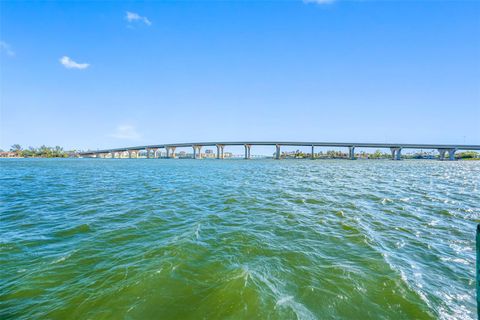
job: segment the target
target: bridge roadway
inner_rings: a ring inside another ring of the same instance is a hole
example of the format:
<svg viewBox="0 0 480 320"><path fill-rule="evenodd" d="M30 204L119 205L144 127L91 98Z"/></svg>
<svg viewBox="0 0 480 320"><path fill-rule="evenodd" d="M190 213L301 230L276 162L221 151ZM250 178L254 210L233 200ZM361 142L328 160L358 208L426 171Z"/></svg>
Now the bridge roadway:
<svg viewBox="0 0 480 320"><path fill-rule="evenodd" d="M193 148L193 158L197 159L201 158L201 147L214 146L217 148L216 159L224 159L224 146L244 146L245 150L245 159L251 159L250 150L252 145L263 146L276 146L275 159L281 159L281 146L307 146L311 147L311 158L315 158L314 151L314 147L346 147L349 151L349 159L355 159L355 148L390 148L393 160L401 160L401 149L435 149L439 151L439 160L455 160L455 152L458 150L480 150L480 145L459 145L427 144L412 144L390 143L353 143L321 142L297 142L275 141L239 141L235 142L207 142L185 143L151 145L88 151L80 153L81 156L90 157L106 157L109 153L113 159L119 154L127 152L129 158L138 158L139 152L145 150L148 158L150 158L151 152L154 152L153 157L157 158L157 152L161 149L165 149L167 158L176 158L175 152L176 148L189 147ZM445 157L448 152L448 158Z"/></svg>

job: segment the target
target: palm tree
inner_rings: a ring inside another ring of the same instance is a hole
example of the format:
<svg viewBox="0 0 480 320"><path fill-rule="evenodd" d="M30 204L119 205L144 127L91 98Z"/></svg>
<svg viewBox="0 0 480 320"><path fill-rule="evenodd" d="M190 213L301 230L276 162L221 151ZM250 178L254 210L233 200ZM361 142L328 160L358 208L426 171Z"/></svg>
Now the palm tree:
<svg viewBox="0 0 480 320"><path fill-rule="evenodd" d="M19 144L15 144L11 146L10 151L14 152L18 152L22 150L22 148Z"/></svg>

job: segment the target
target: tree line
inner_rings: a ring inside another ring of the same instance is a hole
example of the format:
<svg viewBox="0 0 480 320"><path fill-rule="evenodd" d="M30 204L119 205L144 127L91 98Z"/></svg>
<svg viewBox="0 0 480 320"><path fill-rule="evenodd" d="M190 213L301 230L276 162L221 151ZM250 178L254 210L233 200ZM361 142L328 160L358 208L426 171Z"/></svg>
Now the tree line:
<svg viewBox="0 0 480 320"><path fill-rule="evenodd" d="M392 157L391 153L385 152L380 151L382 150L376 150L371 153L363 151L358 152L354 153L356 158L379 159L389 159ZM408 153L402 154L402 158L407 159L434 159L440 156L434 152L418 152L410 154ZM315 158L331 158L335 159L340 158L345 158L349 155L343 151L327 150L329 151L315 153ZM464 151L462 152L456 152L455 157L456 159L475 160L480 160L480 153L473 151ZM287 152L283 152L282 156L286 158L310 158L312 154L297 150L295 151Z"/></svg>
<svg viewBox="0 0 480 320"><path fill-rule="evenodd" d="M33 147L28 147L27 149L23 149L19 144L15 144L11 146L10 151L11 152L15 153L16 156L21 157L31 157L54 158L63 158L68 157L76 153L71 151L65 151L61 146L50 147L43 145L37 148Z"/></svg>

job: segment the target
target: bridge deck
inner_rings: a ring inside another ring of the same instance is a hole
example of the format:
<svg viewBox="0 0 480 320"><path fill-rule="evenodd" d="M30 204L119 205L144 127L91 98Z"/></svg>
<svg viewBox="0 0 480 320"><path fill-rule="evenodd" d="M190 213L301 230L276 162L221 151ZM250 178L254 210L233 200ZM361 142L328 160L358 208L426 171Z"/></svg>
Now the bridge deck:
<svg viewBox="0 0 480 320"><path fill-rule="evenodd" d="M96 150L79 153L82 155L116 152L152 149L157 149L169 147L182 147L203 146L201 147L218 145L233 146L253 145L264 146L273 146L277 145L284 146L303 146L326 147L345 147L368 148L392 148L415 149L445 149L468 150L480 150L480 145L455 145L451 144L447 145L443 144L414 144L392 143L358 143L350 142L346 143L342 142L303 142L281 141L244 141L228 142L221 141L217 142L204 142L182 143L161 144L153 145L135 146L131 147Z"/></svg>

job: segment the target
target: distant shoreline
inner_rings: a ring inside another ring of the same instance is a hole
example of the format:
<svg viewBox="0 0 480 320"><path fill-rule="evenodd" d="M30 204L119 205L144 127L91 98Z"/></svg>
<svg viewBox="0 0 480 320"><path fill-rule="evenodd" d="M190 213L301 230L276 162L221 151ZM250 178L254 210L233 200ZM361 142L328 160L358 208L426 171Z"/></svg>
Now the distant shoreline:
<svg viewBox="0 0 480 320"><path fill-rule="evenodd" d="M106 159L108 160L112 158L98 158L88 157L72 156L70 157L0 157L0 159L60 159ZM358 160L362 161L367 160L372 160L376 161L385 160L383 161L393 160L390 158L366 158L358 157L354 160ZM167 158L152 158L140 157L138 158L117 158L115 159L135 160L142 159L171 160L173 159ZM321 158L315 158L314 160L351 160L347 158L336 157L338 158L330 157L323 157ZM434 160L441 161L437 158L422 158L406 157L401 160ZM460 159L455 159L455 161L480 161L480 158L458 158ZM308 157L300 158L296 158L288 157L286 158L282 158L282 160L313 160ZM234 160L246 160L239 156L238 157L234 157L223 159L223 161ZM269 159L271 160L276 158L272 157L264 156L266 157L256 157L256 160ZM172 160L192 160L194 159L189 157L182 158L178 157ZM213 158L204 158L201 160L217 160L219 159Z"/></svg>

